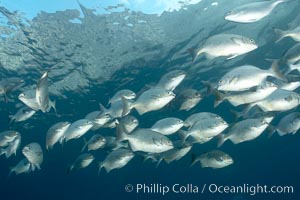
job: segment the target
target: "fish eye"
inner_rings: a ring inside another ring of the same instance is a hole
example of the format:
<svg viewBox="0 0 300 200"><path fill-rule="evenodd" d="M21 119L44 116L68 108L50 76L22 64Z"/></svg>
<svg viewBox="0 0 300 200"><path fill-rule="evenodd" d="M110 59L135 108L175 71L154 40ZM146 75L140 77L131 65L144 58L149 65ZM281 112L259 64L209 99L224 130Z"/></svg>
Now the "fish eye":
<svg viewBox="0 0 300 200"><path fill-rule="evenodd" d="M132 120L133 123L137 123L137 120L135 119Z"/></svg>
<svg viewBox="0 0 300 200"><path fill-rule="evenodd" d="M232 14L232 11L228 11L226 15L228 15Z"/></svg>
<svg viewBox="0 0 300 200"><path fill-rule="evenodd" d="M217 83L222 84L226 81L222 80L218 80L220 81Z"/></svg>

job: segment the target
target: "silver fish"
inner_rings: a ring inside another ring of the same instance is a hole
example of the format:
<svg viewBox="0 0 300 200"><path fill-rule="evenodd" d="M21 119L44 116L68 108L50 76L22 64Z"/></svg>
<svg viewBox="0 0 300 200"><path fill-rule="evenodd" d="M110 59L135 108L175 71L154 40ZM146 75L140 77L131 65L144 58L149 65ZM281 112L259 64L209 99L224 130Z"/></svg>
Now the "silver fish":
<svg viewBox="0 0 300 200"><path fill-rule="evenodd" d="M188 147L181 148L179 149L175 148L165 152L161 153L160 157L161 157L156 165L157 168L158 166L161 162L163 160L168 164L169 164L174 161L180 160L182 158L188 153L189 153L192 148L192 146L186 146Z"/></svg>
<svg viewBox="0 0 300 200"><path fill-rule="evenodd" d="M218 57L227 57L227 60L232 59L238 56L245 54L258 48L258 46L254 40L240 35L230 34L220 34L209 37L202 46L197 50L191 49L189 50L193 58L193 63L201 54L205 55L207 59L211 60Z"/></svg>
<svg viewBox="0 0 300 200"><path fill-rule="evenodd" d="M158 121L150 128L152 130L160 133L164 135L170 135L175 133L180 129L183 127L184 123L181 119L176 118L172 117L167 117L169 118L165 118Z"/></svg>
<svg viewBox="0 0 300 200"><path fill-rule="evenodd" d="M9 175L12 175L10 174L15 173L17 175L23 173L29 173L31 170L31 163L25 158L21 160L21 162L20 160L18 164L10 169Z"/></svg>
<svg viewBox="0 0 300 200"><path fill-rule="evenodd" d="M109 104L112 104L122 100L122 97L126 99L134 99L136 98L136 94L132 91L127 89L122 89L124 90L121 90L115 93L113 97L109 100Z"/></svg>
<svg viewBox="0 0 300 200"><path fill-rule="evenodd" d="M218 146L221 146L226 140L230 140L235 144L236 144L256 139L259 136L264 132L269 125L272 120L273 120L274 116L267 116L263 117L243 120L238 122L231 127L228 134L224 135L225 134L221 134L218 136L219 138Z"/></svg>
<svg viewBox="0 0 300 200"><path fill-rule="evenodd" d="M53 107L55 111L56 110L55 106L55 102L53 102L49 99L48 84L48 72L45 72L40 79L37 84L36 91L36 101L38 104L42 112L49 112L52 106Z"/></svg>
<svg viewBox="0 0 300 200"><path fill-rule="evenodd" d="M272 0L270 1L252 2L235 8L228 12L225 17L225 20L241 23L251 23L256 22L264 18L269 15L276 6L281 3L287 1L285 0Z"/></svg>
<svg viewBox="0 0 300 200"><path fill-rule="evenodd" d="M11 78L6 78L1 80L0 83L0 95L3 95L6 102L8 101L8 99L7 95L11 92L18 89L19 88L24 84L24 81L22 79L15 77L9 77Z"/></svg>
<svg viewBox="0 0 300 200"><path fill-rule="evenodd" d="M292 91L285 90L281 89L277 89L267 97L260 101L250 104L246 110L247 113L252 107L257 106L263 110L264 112L277 111L285 111L290 110L298 106L300 102L300 96L299 94Z"/></svg>
<svg viewBox="0 0 300 200"><path fill-rule="evenodd" d="M235 68L227 73L220 79L218 83L217 90L222 91L244 91L249 89L250 88L260 85L262 85L268 76L271 76L285 81L287 79L279 72L278 67L278 63L274 62L269 70L263 70L257 67L249 65L245 65L238 67Z"/></svg>
<svg viewBox="0 0 300 200"><path fill-rule="evenodd" d="M183 110L188 111L195 107L202 99L203 98L200 92L194 89L187 89L183 91L182 91L179 96L178 98L181 99L181 104L179 110Z"/></svg>
<svg viewBox="0 0 300 200"><path fill-rule="evenodd" d="M108 113L104 113L100 112L100 113L93 121L93 126L95 130L95 127L99 128L104 126L106 124L113 119L111 115Z"/></svg>
<svg viewBox="0 0 300 200"><path fill-rule="evenodd" d="M164 75L156 85L155 87L159 87L164 89L167 90L173 91L184 79L186 77L186 73L184 71L180 70L174 70Z"/></svg>
<svg viewBox="0 0 300 200"><path fill-rule="evenodd" d="M151 111L155 111L160 109L167 105L167 104L175 98L175 94L172 91L163 89L164 88L151 88L140 95L135 102L129 100L123 99L124 106L122 115L124 116L128 114L131 110L131 109L135 108L140 115L142 115L146 113Z"/></svg>
<svg viewBox="0 0 300 200"><path fill-rule="evenodd" d="M215 169L222 168L226 167L234 163L234 161L231 156L221 151L217 150L213 150L198 157L194 156L191 166L200 161L201 166L202 168L206 168L206 167Z"/></svg>
<svg viewBox="0 0 300 200"><path fill-rule="evenodd" d="M192 137L193 143L205 143L209 141L214 137L218 135L225 130L228 126L227 122L226 122L221 118L217 118L213 117L213 118L204 119L195 123L188 131L181 131L183 141L185 141L188 137Z"/></svg>
<svg viewBox="0 0 300 200"><path fill-rule="evenodd" d="M31 164L31 170L34 171L35 171L36 167L39 171L41 169L41 165L43 161L43 152L41 146L37 143L31 143L22 148L22 152L23 154Z"/></svg>
<svg viewBox="0 0 300 200"><path fill-rule="evenodd" d="M106 139L101 135L100 134L97 134L93 135L87 142L84 138L85 142L85 143L82 149L83 152L86 147L87 147L88 152L89 151L93 150L97 150L104 147L106 143Z"/></svg>
<svg viewBox="0 0 300 200"><path fill-rule="evenodd" d="M115 150L108 154L104 161L99 163L99 175L102 168L104 168L108 174L111 170L115 169L119 169L125 166L128 162L134 158L134 153L131 151L127 149L120 148L120 149Z"/></svg>
<svg viewBox="0 0 300 200"><path fill-rule="evenodd" d="M95 121L93 120L97 119L95 118L101 114L101 111L95 111L88 113L85 117L85 119L89 120L93 122ZM91 130L96 130L100 128L101 128L102 125L97 125L99 124L94 123L93 128L92 126Z"/></svg>
<svg viewBox="0 0 300 200"><path fill-rule="evenodd" d="M0 147L5 147L9 145L9 143L13 142L19 135L20 137L20 134L16 131L9 130L7 131L1 132L0 135Z"/></svg>
<svg viewBox="0 0 300 200"><path fill-rule="evenodd" d="M95 158L92 154L88 153L84 153L80 155L79 155L74 162L70 167L68 170L68 172L72 171L72 170L76 169L76 170L88 167L93 161Z"/></svg>
<svg viewBox="0 0 300 200"><path fill-rule="evenodd" d="M63 137L65 133L71 124L68 122L60 122L51 126L47 132L46 137L46 148L47 150L52 149L54 145L58 142L60 142L62 145L63 139Z"/></svg>
<svg viewBox="0 0 300 200"><path fill-rule="evenodd" d="M216 90L214 90L215 97L215 101L214 105L215 107L217 106L225 100L227 100L234 106L238 106L240 105L253 103L261 100L265 98L278 89L278 86L271 82L267 81L262 84L263 85L256 86L246 91L235 92L231 92L227 93L224 94Z"/></svg>
<svg viewBox="0 0 300 200"><path fill-rule="evenodd" d="M208 112L199 112L201 113L197 113L193 114L187 118L184 122L184 126L186 127L190 127L194 125L196 123L203 120L209 119L218 120L222 120L222 117L216 114Z"/></svg>
<svg viewBox="0 0 300 200"><path fill-rule="evenodd" d="M171 140L165 136L160 133L153 131L150 129L138 129L129 134L124 133L124 129L123 131L121 126L117 126L117 141L128 141L130 147L133 152L140 151L148 153L161 153L169 150L173 148L174 147Z"/></svg>
<svg viewBox="0 0 300 200"><path fill-rule="evenodd" d="M72 123L64 133L63 140L66 142L72 139L77 139L79 138L88 132L93 126L94 125L93 122L90 121L85 119L80 119L82 120L78 120Z"/></svg>
<svg viewBox="0 0 300 200"><path fill-rule="evenodd" d="M18 97L19 100L21 101L27 106L32 109L36 111L38 111L40 108L37 102L35 97L32 97L34 98L28 96L27 94L23 93L21 93Z"/></svg>
<svg viewBox="0 0 300 200"><path fill-rule="evenodd" d="M33 116L36 112L37 111L33 110L30 108L26 106L21 107L19 110L18 110L16 114L10 117L11 118L10 123L14 122L18 122L25 121Z"/></svg>
<svg viewBox="0 0 300 200"><path fill-rule="evenodd" d="M13 155L16 155L16 153L19 148L21 144L21 135L18 133L15 139L11 142L9 144L6 148L0 148L0 155L5 154L6 158L8 158Z"/></svg>
<svg viewBox="0 0 300 200"><path fill-rule="evenodd" d="M133 116L129 115L128 115L124 117L119 120L119 123L122 124L122 125L125 130L125 132L130 133L135 130L135 129L139 124L139 122L137 118Z"/></svg>
<svg viewBox="0 0 300 200"><path fill-rule="evenodd" d="M300 128L300 113L298 112L295 112L291 113L282 118L276 127L276 129L277 133L281 136L289 134L295 134Z"/></svg>

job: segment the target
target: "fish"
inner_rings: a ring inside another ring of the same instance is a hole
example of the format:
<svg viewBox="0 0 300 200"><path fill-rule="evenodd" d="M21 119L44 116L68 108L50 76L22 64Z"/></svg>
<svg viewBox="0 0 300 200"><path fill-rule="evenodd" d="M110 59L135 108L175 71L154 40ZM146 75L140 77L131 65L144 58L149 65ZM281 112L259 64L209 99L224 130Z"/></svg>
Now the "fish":
<svg viewBox="0 0 300 200"><path fill-rule="evenodd" d="M123 101L118 101L110 104L110 108L108 108L108 109L104 107L100 102L99 106L100 104L100 109L102 114L109 114L109 116L113 119L122 117L123 109L124 108Z"/></svg>
<svg viewBox="0 0 300 200"><path fill-rule="evenodd" d="M46 137L46 149L48 150L52 149L54 145L58 142L60 142L62 145L63 139L63 137L68 128L70 127L71 123L69 122L58 122L50 127L47 132Z"/></svg>
<svg viewBox="0 0 300 200"><path fill-rule="evenodd" d="M165 118L158 121L150 128L152 130L160 133L164 135L170 135L175 133L180 129L182 128L184 124L183 120L177 118L171 117L167 117L169 118Z"/></svg>
<svg viewBox="0 0 300 200"><path fill-rule="evenodd" d="M0 95L3 95L6 103L7 101L8 103L8 99L7 95L11 92L16 90L22 86L23 86L24 82L24 80L20 78L16 77L9 77L11 78L6 78L1 80L0 83Z"/></svg>
<svg viewBox="0 0 300 200"><path fill-rule="evenodd" d="M287 37L293 38L292 39L296 42L300 42L300 26L296 27L294 29L290 29L285 31L278 29L275 28L274 31L278 38L276 41L276 43L277 43L283 39Z"/></svg>
<svg viewBox="0 0 300 200"><path fill-rule="evenodd" d="M155 86L155 87L162 88L169 91L174 91L177 86L184 80L186 76L186 72L182 70L174 70L164 75L160 80Z"/></svg>
<svg viewBox="0 0 300 200"><path fill-rule="evenodd" d="M97 129L102 127L113 119L112 116L111 117L109 113L104 113L100 112L100 113L93 121L92 120L94 129L96 125Z"/></svg>
<svg viewBox="0 0 300 200"><path fill-rule="evenodd" d="M122 116L129 114L132 109L135 108L139 114L140 115L142 115L148 112L153 111L159 110L166 106L167 104L175 98L175 94L170 90L166 90L162 88L151 88L140 95L135 102L122 98L123 104L124 106Z"/></svg>
<svg viewBox="0 0 300 200"><path fill-rule="evenodd" d="M244 23L253 23L259 21L264 18L270 15L274 8L281 3L288 1L286 0L270 0L272 1L267 1L253 2L242 5L235 8L226 13L225 18L225 20L233 22Z"/></svg>
<svg viewBox="0 0 300 200"><path fill-rule="evenodd" d="M30 166L31 171L35 171L35 169L41 170L41 165L43 161L43 152L41 146L37 143L30 143L23 147L22 152L22 153L27 159L31 164L31 168Z"/></svg>
<svg viewBox="0 0 300 200"><path fill-rule="evenodd" d="M88 151L94 150L94 151L104 147L106 144L106 140L103 136L99 134L94 134L96 135L93 135L87 142L84 138L85 142L85 143L82 149L82 151L87 148Z"/></svg>
<svg viewBox="0 0 300 200"><path fill-rule="evenodd" d="M179 110L182 110L189 111L197 105L203 98L202 94L198 91L194 89L187 89L183 91L182 91L179 96L178 98L181 99L181 102Z"/></svg>
<svg viewBox="0 0 300 200"><path fill-rule="evenodd" d="M216 90L213 91L213 92L215 96L215 100L214 107L216 107L220 104L225 100L228 100L232 105L236 107L241 105L253 103L261 100L265 98L278 89L278 85L274 84L275 83L268 81L264 81L261 85L255 86L249 89L249 90L237 92L229 92L224 94Z"/></svg>
<svg viewBox="0 0 300 200"><path fill-rule="evenodd" d="M97 110L99 111L94 111L87 114L84 119L90 120L90 121L94 122L94 121L98 115L99 117L101 113L101 111ZM96 130L102 127L104 125L101 125L94 123L93 128L92 126L91 130Z"/></svg>
<svg viewBox="0 0 300 200"><path fill-rule="evenodd" d="M249 104L245 111L247 113L252 107L257 106L265 112L278 111L285 111L290 110L298 106L300 102L300 96L298 93L291 91L281 89L277 89L272 93L268 96L262 100Z"/></svg>
<svg viewBox="0 0 300 200"><path fill-rule="evenodd" d="M208 152L199 156L198 157L194 155L192 159L192 162L191 166L192 166L198 162L200 162L202 168L208 168L217 169L226 167L234 163L234 162L233 158L229 155L219 150L215 150Z"/></svg>
<svg viewBox="0 0 300 200"><path fill-rule="evenodd" d="M21 101L27 106L33 110L36 111L40 110L39 104L37 102L35 97L32 98L27 95L28 94L22 93L20 95L19 93L18 99Z"/></svg>
<svg viewBox="0 0 300 200"><path fill-rule="evenodd" d="M208 119L219 120L223 120L222 117L216 114L208 112L201 112L199 113L195 113L189 116L184 122L184 127L190 127L194 125L196 123L200 121Z"/></svg>
<svg viewBox="0 0 300 200"><path fill-rule="evenodd" d="M81 119L72 123L64 133L63 138L64 141L66 142L72 139L77 139L79 138L88 132L93 126L94 125L93 122L85 119Z"/></svg>
<svg viewBox="0 0 300 200"><path fill-rule="evenodd" d="M277 132L279 136L283 136L289 134L296 134L300 127L300 113L298 112L293 112L283 117L279 122L275 129Z"/></svg>
<svg viewBox="0 0 300 200"><path fill-rule="evenodd" d="M79 155L71 166L69 167L68 172L68 173L74 170L77 170L88 167L93 161L95 158L92 154L88 153L84 153L80 155Z"/></svg>
<svg viewBox="0 0 300 200"><path fill-rule="evenodd" d="M122 101L122 97L126 99L134 99L136 98L136 94L132 91L127 89L122 89L124 90L117 91L114 95L109 101L108 104L112 104L118 102L118 101Z"/></svg>
<svg viewBox="0 0 300 200"><path fill-rule="evenodd" d="M13 122L20 122L25 121L32 117L36 112L37 111L33 110L30 108L26 106L21 107L19 110L18 110L16 114L10 117L11 118L10 121L10 125Z"/></svg>
<svg viewBox="0 0 300 200"><path fill-rule="evenodd" d="M119 169L123 167L129 163L134 157L134 153L127 149L121 148L116 150L115 150L108 154L104 161L99 163L99 169L98 174L100 174L102 168L104 168L108 174L111 170L115 169Z"/></svg>
<svg viewBox="0 0 300 200"><path fill-rule="evenodd" d="M196 50L194 49L190 49L188 50L192 56L193 63L195 62L198 57L202 54L204 54L207 59L211 60L218 57L226 57L227 60L229 60L252 51L258 48L258 46L255 41L255 40L244 36L233 34L218 34L209 37L200 48Z"/></svg>
<svg viewBox="0 0 300 200"><path fill-rule="evenodd" d="M192 146L188 146L179 149L175 148L165 152L161 153L160 156L161 157L158 161L156 165L157 168L163 159L167 164L169 164L174 161L177 161L184 157L185 155L189 153L192 148Z"/></svg>
<svg viewBox="0 0 300 200"><path fill-rule="evenodd" d="M115 136L106 136L104 137L106 141L106 143L104 149L111 151L109 150L115 150L121 148L126 148L128 149L129 147L127 142L125 141L126 142L121 142L118 140L117 139Z"/></svg>
<svg viewBox="0 0 300 200"><path fill-rule="evenodd" d="M224 131L229 126L228 123L221 118L216 118L212 117L214 118L203 119L193 124L188 130L189 131L181 131L181 136L183 141L187 141L187 138L192 137L193 144L194 143L205 143L209 141Z"/></svg>
<svg viewBox="0 0 300 200"><path fill-rule="evenodd" d="M50 100L49 98L48 85L48 72L45 72L40 79L37 84L36 91L36 102L37 102L39 106L41 111L44 112L49 112L52 106L53 107L55 111L56 110L55 106L55 102Z"/></svg>
<svg viewBox="0 0 300 200"><path fill-rule="evenodd" d="M18 162L18 164L10 169L9 176L13 173L16 173L14 174L18 175L22 173L29 173L31 170L31 163L25 158L22 159L22 160Z"/></svg>
<svg viewBox="0 0 300 200"><path fill-rule="evenodd" d="M123 125L122 126L125 130L126 133L130 133L136 129L136 126L137 128L139 124L139 120L135 117L130 115L128 115L124 117L119 120L119 123Z"/></svg>
<svg viewBox="0 0 300 200"><path fill-rule="evenodd" d="M154 131L150 129L138 129L129 134L125 133L121 125L117 126L117 141L119 142L124 141L128 141L130 148L133 152L139 151L149 153L161 153L169 150L173 148L174 147L171 140L165 136L158 132Z"/></svg>
<svg viewBox="0 0 300 200"><path fill-rule="evenodd" d="M237 67L226 73L218 82L217 86L217 90L222 91L244 91L256 86L261 85L265 82L267 77L274 77L284 81L287 81L286 77L278 70L278 62L274 62L269 70L264 70L252 65L245 65Z"/></svg>
<svg viewBox="0 0 300 200"><path fill-rule="evenodd" d="M227 140L231 140L234 144L238 144L244 142L253 140L260 136L266 129L269 125L273 119L275 117L272 115L263 116L258 118L251 118L240 121L236 123L232 126L227 134L221 134L217 137L219 138L218 147L222 146L225 141Z"/></svg>
<svg viewBox="0 0 300 200"><path fill-rule="evenodd" d="M14 140L11 142L9 144L6 148L0 148L0 155L5 154L6 158L8 158L12 156L13 155L17 156L16 155L16 153L19 148L21 144L21 135L18 133Z"/></svg>
<svg viewBox="0 0 300 200"><path fill-rule="evenodd" d="M20 133L16 131L10 130L2 132L0 134L0 147L5 147L7 146L12 142L18 137L20 136Z"/></svg>

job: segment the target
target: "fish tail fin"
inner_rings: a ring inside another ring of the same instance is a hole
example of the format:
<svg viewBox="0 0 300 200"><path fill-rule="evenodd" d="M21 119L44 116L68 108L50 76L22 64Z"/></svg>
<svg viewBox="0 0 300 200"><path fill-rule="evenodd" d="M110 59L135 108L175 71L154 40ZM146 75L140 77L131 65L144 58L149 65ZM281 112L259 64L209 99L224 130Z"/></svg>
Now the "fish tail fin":
<svg viewBox="0 0 300 200"><path fill-rule="evenodd" d="M10 118L9 125L13 125L14 121L15 123L16 118L13 116L9 116Z"/></svg>
<svg viewBox="0 0 300 200"><path fill-rule="evenodd" d="M99 105L101 113L106 113L107 111L107 110L100 102Z"/></svg>
<svg viewBox="0 0 300 200"><path fill-rule="evenodd" d="M220 134L216 137L218 138L218 142L217 147L221 147L224 143L226 140L225 135L224 134Z"/></svg>
<svg viewBox="0 0 300 200"><path fill-rule="evenodd" d="M284 76L285 75L281 73L279 69L279 60L274 60L272 63L270 70L273 75L277 78L285 82L287 82L287 78Z"/></svg>
<svg viewBox="0 0 300 200"><path fill-rule="evenodd" d="M13 171L12 169L14 168L10 168L10 170L7 176L8 178L12 175Z"/></svg>
<svg viewBox="0 0 300 200"><path fill-rule="evenodd" d="M122 116L125 116L129 114L131 110L134 106L134 102L131 101L124 98L125 97L120 97L122 98L123 106Z"/></svg>
<svg viewBox="0 0 300 200"><path fill-rule="evenodd" d="M234 120L237 121L238 119L243 117L244 116L244 112L242 111L240 112L230 109L230 111L234 116Z"/></svg>
<svg viewBox="0 0 300 200"><path fill-rule="evenodd" d="M127 139L127 135L126 130L123 126L122 124L118 124L116 127L116 141L119 142L123 141Z"/></svg>
<svg viewBox="0 0 300 200"><path fill-rule="evenodd" d="M98 170L98 177L100 175L101 171L104 166L103 167L103 162L99 162L98 165L99 169Z"/></svg>
<svg viewBox="0 0 300 200"><path fill-rule="evenodd" d="M211 85L213 84L208 81L201 81L202 84L207 87L207 95L212 94L213 94L213 92L215 89L213 85Z"/></svg>
<svg viewBox="0 0 300 200"><path fill-rule="evenodd" d="M194 153L192 153L191 156L191 162L190 167L191 167L196 164L199 160L197 155Z"/></svg>
<svg viewBox="0 0 300 200"><path fill-rule="evenodd" d="M85 137L83 137L84 143L84 145L82 149L81 150L82 153L85 149L88 143Z"/></svg>
<svg viewBox="0 0 300 200"><path fill-rule="evenodd" d="M281 40L287 36L286 32L276 28L273 28L273 29L275 33L277 38L275 42L276 43L280 42Z"/></svg>
<svg viewBox="0 0 300 200"><path fill-rule="evenodd" d="M74 165L69 165L71 166L67 167L66 172L68 174L70 174L74 167Z"/></svg>
<svg viewBox="0 0 300 200"><path fill-rule="evenodd" d="M179 136L182 142L185 142L188 137L189 136L188 131L180 130L178 131L179 135Z"/></svg>
<svg viewBox="0 0 300 200"><path fill-rule="evenodd" d="M241 112L243 116L247 114L256 104L256 102L255 102L253 103L252 103L246 106L246 108Z"/></svg>
<svg viewBox="0 0 300 200"><path fill-rule="evenodd" d="M214 107L216 107L223 102L226 97L226 95L222 93L217 90L214 89L213 91L214 97L215 95Z"/></svg>
<svg viewBox="0 0 300 200"><path fill-rule="evenodd" d="M267 129L268 133L268 138L271 138L276 131L276 129L273 125L269 125Z"/></svg>
<svg viewBox="0 0 300 200"><path fill-rule="evenodd" d="M56 102L56 100L51 101L50 99L50 107L53 108L57 116Z"/></svg>
<svg viewBox="0 0 300 200"><path fill-rule="evenodd" d="M202 52L198 51L197 50L193 48L190 48L186 51L191 55L192 59L192 63L196 63L195 62L197 58Z"/></svg>
<svg viewBox="0 0 300 200"><path fill-rule="evenodd" d="M157 163L155 167L155 168L159 168L158 167L163 159L164 158L160 158Z"/></svg>

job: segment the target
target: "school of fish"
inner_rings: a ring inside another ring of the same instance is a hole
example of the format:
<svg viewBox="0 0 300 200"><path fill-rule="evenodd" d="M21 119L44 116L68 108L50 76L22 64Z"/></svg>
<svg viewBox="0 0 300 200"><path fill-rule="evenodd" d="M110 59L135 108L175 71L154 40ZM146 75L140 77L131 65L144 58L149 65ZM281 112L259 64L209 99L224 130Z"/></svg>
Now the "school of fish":
<svg viewBox="0 0 300 200"><path fill-rule="evenodd" d="M13 130L3 130L0 134L0 154L8 158L20 152L23 158L10 170L9 174L17 174L28 173L43 169L43 160L50 156L47 152L56 148L57 144L66 145L70 141L84 142L81 151L68 167L68 172L85 168L97 161L99 175L103 167L106 172L125 167L134 157L142 157L145 161L149 159L156 163L156 168L164 160L167 164L181 159L186 156L191 155L191 166L200 163L202 168L220 169L234 164L234 156L217 149L230 140L233 145L254 140L264 133L271 135L277 132L279 136L297 133L300 127L300 114L297 109L300 103L300 94L296 91L300 84L300 23L298 27L293 27L288 30L274 29L274 33L277 37L275 44L284 42L289 38L293 39L293 44L282 57L270 60L269 66L256 66L246 63L239 66L232 66L232 69L225 73L214 82L203 80L201 84L208 92L199 91L193 88L178 90L178 86L182 84L189 75L184 71L180 69L170 71L162 76L155 84L142 91L133 91L128 88L117 91L109 99L108 106L102 106L107 102L99 102L100 109L86 114L85 118L80 118L75 121L60 121L54 124L43 133L45 141L33 141L28 144L21 143L22 133ZM22 106L14 115L10 116L10 124L21 123L28 120L37 113L45 115L53 110L56 114L56 101L50 99L48 77L50 70L42 74L36 84L34 93L21 90L26 81L18 77L5 77L0 82L0 92L6 102L22 102ZM255 39L233 33L219 33L208 38L197 48L186 49L191 55L191 65L196 64L199 59L213 60L222 57L227 61L256 50L260 48ZM273 10L282 3L286 3L291 0L272 0L249 3L228 11L224 17L229 23L240 24L255 23L271 15ZM212 94L215 100L214 107L221 106L224 101L228 101L232 106L237 120L233 123L228 123L218 113L202 112L197 106L201 100ZM142 127L139 122L139 116L164 109L171 104L176 106L176 112L192 112L185 120L172 116L164 118L157 117L157 121L150 127ZM218 140L215 149L200 155L193 153L193 146L213 141ZM96 151L104 151L108 153L104 160L100 160L92 153ZM110 128L115 130L113 135L101 135L101 128ZM280 116L279 124L271 123ZM16 91L20 91L17 98L13 98Z"/></svg>

